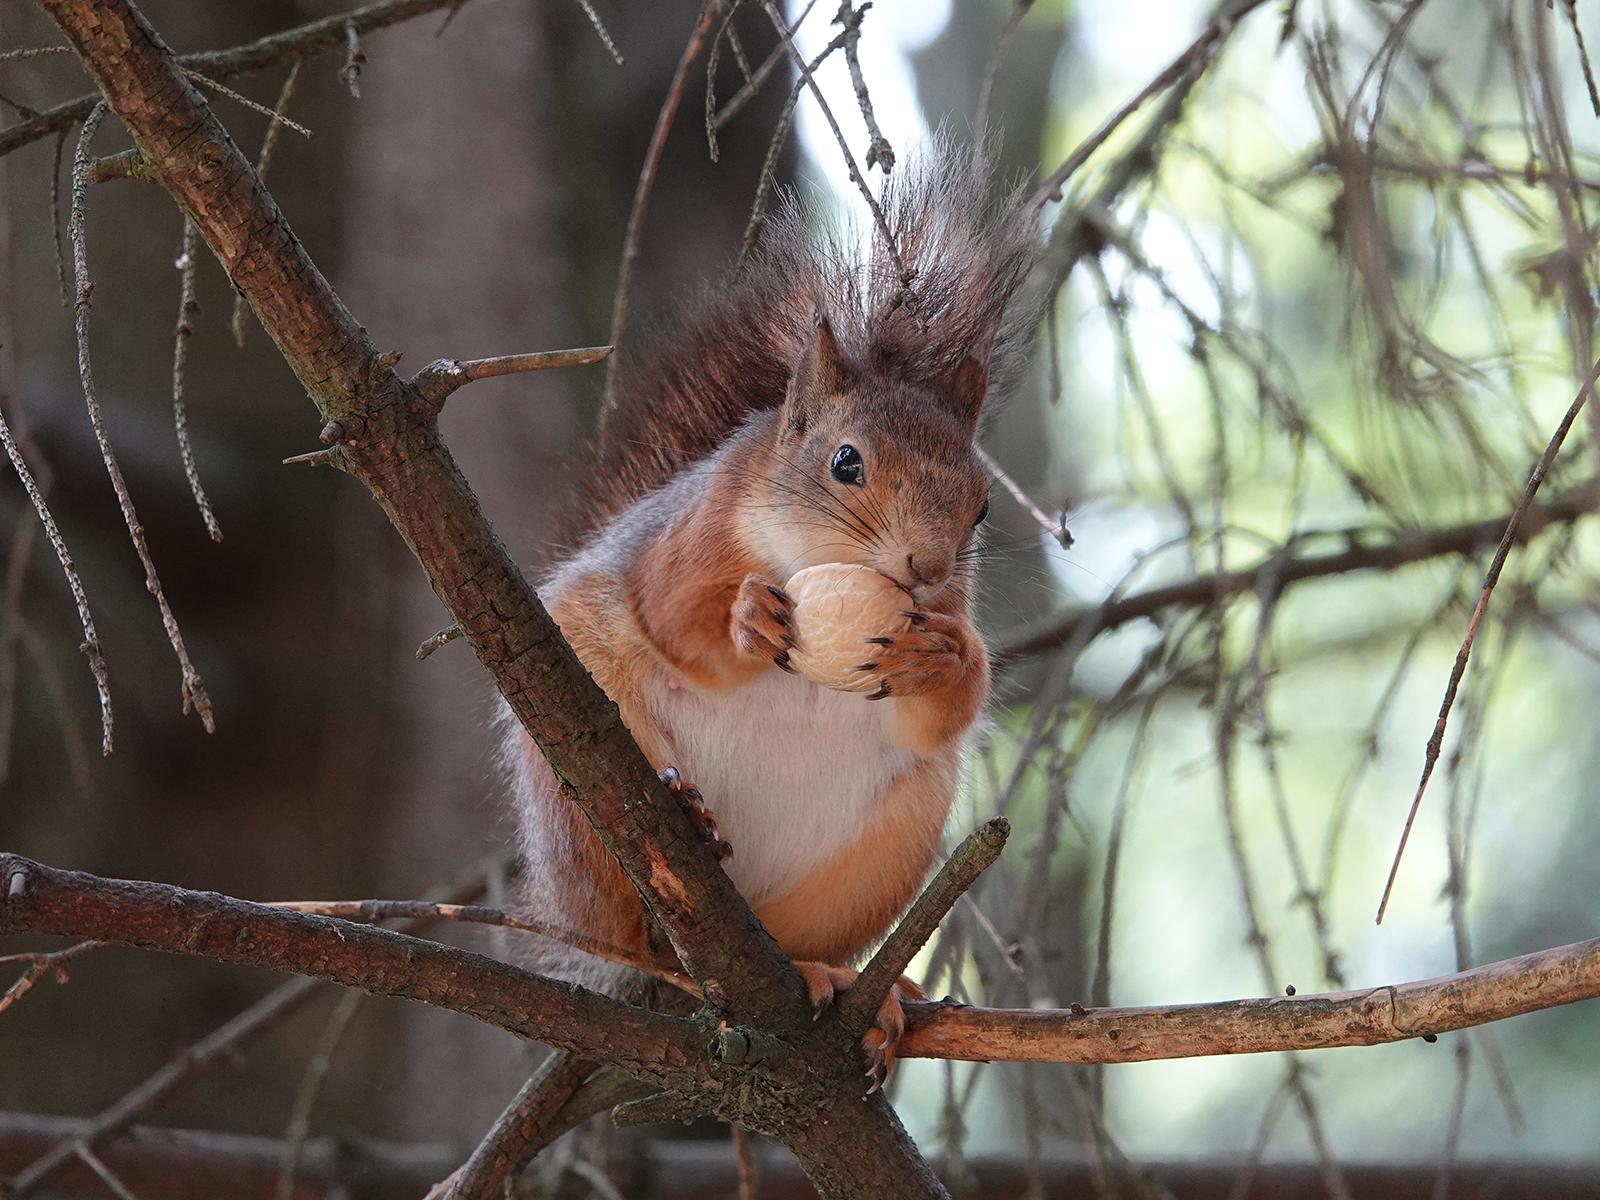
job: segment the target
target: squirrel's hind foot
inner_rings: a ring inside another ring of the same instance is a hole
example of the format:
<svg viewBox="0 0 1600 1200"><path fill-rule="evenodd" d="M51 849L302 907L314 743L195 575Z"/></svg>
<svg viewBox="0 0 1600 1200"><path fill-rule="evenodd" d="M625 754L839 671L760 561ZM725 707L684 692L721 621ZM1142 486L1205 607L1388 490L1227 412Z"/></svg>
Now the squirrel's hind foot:
<svg viewBox="0 0 1600 1200"><path fill-rule="evenodd" d="M865 1094L870 1095L885 1084L895 1059L895 1047L905 1031L905 1018L901 1001L928 999L923 989L908 977L902 976L891 988L862 1039L862 1050L867 1062L866 1077L870 1082ZM854 985L858 971L817 962L796 962L796 966L805 981L815 1017L819 1017L832 1003L836 995Z"/></svg>
<svg viewBox="0 0 1600 1200"><path fill-rule="evenodd" d="M714 814L703 805L703 797L699 791L684 782L677 768L669 766L658 772L658 776L668 790L683 806L700 837L711 849L715 858L720 862L732 856L733 849L730 843L720 837Z"/></svg>

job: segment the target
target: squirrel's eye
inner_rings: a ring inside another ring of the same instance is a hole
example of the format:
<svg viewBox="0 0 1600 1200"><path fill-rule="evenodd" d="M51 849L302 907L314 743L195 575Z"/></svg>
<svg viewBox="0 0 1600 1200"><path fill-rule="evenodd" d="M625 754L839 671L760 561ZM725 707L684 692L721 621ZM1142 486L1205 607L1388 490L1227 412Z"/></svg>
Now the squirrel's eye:
<svg viewBox="0 0 1600 1200"><path fill-rule="evenodd" d="M990 510L990 503L987 497L983 503L974 521L974 527L984 522L988 517Z"/></svg>
<svg viewBox="0 0 1600 1200"><path fill-rule="evenodd" d="M864 485L864 465L860 452L852 445L842 444L833 456L830 469L834 478L842 483L857 486Z"/></svg>

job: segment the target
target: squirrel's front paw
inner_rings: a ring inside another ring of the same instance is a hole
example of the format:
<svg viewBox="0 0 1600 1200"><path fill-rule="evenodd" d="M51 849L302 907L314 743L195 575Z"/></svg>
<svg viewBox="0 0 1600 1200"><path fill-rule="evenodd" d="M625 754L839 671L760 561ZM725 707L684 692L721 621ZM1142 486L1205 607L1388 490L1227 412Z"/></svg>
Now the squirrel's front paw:
<svg viewBox="0 0 1600 1200"><path fill-rule="evenodd" d="M789 652L795 645L792 630L793 603L787 593L753 572L746 576L731 611L731 630L734 643L742 654L768 660L786 671L794 671L789 661Z"/></svg>
<svg viewBox="0 0 1600 1200"><path fill-rule="evenodd" d="M900 614L912 623L908 630L864 639L864 648L870 657L854 670L869 680L877 680L879 686L866 697L874 700L892 696L916 696L938 691L955 685L965 668L967 639L971 636L968 625L959 618L939 613L909 611Z"/></svg>

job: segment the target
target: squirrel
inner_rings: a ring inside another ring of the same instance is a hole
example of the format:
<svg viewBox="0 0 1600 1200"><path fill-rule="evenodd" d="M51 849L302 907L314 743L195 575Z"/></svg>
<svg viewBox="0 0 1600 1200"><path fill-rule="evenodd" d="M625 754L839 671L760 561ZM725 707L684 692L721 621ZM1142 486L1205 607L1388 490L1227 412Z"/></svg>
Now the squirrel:
<svg viewBox="0 0 1600 1200"><path fill-rule="evenodd" d="M927 878L957 789L962 750L989 697L988 657L970 614L976 528L988 515L988 479L973 446L991 378L1005 374L1031 322L1017 298L1036 255L1036 240L1014 199L989 213L987 171L978 157L937 147L886 182L881 208L900 263L880 231L865 253L848 248L838 233L814 233L797 202L787 199L755 252L731 281L705 292L678 327L618 373L615 405L579 484L581 542L545 576L538 591L561 630L669 787L705 808L701 826L742 894L801 971L817 1012L855 978L847 964L887 930ZM678 967L670 945L650 924L639 896L578 811L559 797L549 768L520 726L505 741L529 869L527 904L621 960ZM877 685L869 694L830 690L793 672L789 579L801 569L829 562L871 566L904 588L909 628L864 639L862 667ZM863 1041L873 1088L886 1078L903 1024L901 997L925 998L903 978ZM625 973L586 956L569 954L565 974L613 990Z"/></svg>

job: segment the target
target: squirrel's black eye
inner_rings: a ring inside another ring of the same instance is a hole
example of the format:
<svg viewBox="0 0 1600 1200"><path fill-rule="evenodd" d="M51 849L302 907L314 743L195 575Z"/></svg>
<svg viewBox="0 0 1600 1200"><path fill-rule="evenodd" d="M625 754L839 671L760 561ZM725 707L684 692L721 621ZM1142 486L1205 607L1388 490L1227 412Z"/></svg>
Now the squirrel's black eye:
<svg viewBox="0 0 1600 1200"><path fill-rule="evenodd" d="M864 485L864 465L860 452L852 445L842 444L832 458L830 469L834 478L842 483L857 486Z"/></svg>
<svg viewBox="0 0 1600 1200"><path fill-rule="evenodd" d="M984 522L988 517L990 510L990 503L988 498L986 497L974 521L974 527Z"/></svg>

